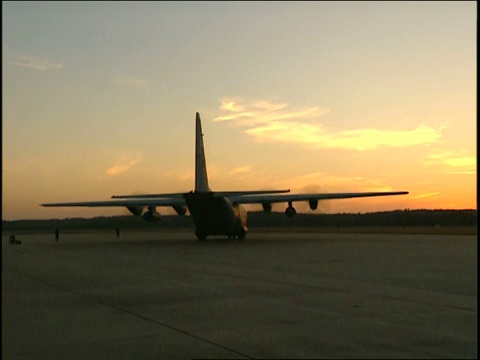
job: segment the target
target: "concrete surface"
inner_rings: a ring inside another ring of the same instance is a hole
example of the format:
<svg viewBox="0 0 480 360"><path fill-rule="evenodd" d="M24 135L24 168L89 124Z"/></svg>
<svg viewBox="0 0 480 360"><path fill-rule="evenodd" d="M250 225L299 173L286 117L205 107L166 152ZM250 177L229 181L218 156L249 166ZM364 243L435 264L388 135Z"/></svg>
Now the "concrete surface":
<svg viewBox="0 0 480 360"><path fill-rule="evenodd" d="M90 358L141 359L240 358L477 358L477 238L473 236L351 234L310 234L252 233L243 241L215 238L199 244L191 231L123 232L118 240L113 229L109 232L60 233L60 242L54 242L54 234L16 234L23 244L8 244L9 233L2 236L2 359L81 359Z"/></svg>

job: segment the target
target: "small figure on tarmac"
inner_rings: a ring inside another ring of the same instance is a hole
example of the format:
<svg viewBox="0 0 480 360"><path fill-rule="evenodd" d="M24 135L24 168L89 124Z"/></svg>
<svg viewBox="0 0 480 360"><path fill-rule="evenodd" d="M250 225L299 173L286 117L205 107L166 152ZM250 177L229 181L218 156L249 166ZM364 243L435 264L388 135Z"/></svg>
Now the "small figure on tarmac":
<svg viewBox="0 0 480 360"><path fill-rule="evenodd" d="M57 228L55 231L55 241L58 242L59 240L59 231Z"/></svg>
<svg viewBox="0 0 480 360"><path fill-rule="evenodd" d="M118 226L116 229L116 238L120 238L120 229Z"/></svg>
<svg viewBox="0 0 480 360"><path fill-rule="evenodd" d="M12 244L21 244L22 242L20 240L16 239L14 234L12 234L9 238L9 242Z"/></svg>

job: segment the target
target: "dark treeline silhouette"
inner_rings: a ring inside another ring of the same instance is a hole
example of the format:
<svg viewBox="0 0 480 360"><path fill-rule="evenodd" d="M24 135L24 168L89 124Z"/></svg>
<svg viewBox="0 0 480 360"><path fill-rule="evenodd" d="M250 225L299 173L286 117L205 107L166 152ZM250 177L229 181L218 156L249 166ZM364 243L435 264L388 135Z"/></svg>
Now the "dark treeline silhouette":
<svg viewBox="0 0 480 360"><path fill-rule="evenodd" d="M320 227L367 227L376 226L387 227L391 226L400 227L431 226L442 226L446 227L457 226L476 226L477 214L477 210L412 210L407 209L393 211L366 213L350 213L328 214L298 214L301 215L292 219L274 220L269 224L269 214L260 212L254 216L249 218L249 224L252 226L288 226L311 227L315 226ZM284 214L280 213L279 214L285 218Z"/></svg>
<svg viewBox="0 0 480 360"><path fill-rule="evenodd" d="M252 228L261 227L370 227L374 226L387 227L405 227L428 226L453 227L469 227L477 225L477 210L412 210L406 209L393 211L366 213L312 214L298 214L293 218L287 218L283 212L266 213L262 212L250 212L248 226ZM52 231L58 228L64 230L86 230L127 229L195 228L193 222L189 216L166 215L160 222L148 222L139 217L128 215L124 216L85 218L54 219L46 220L24 220L2 221L2 231Z"/></svg>

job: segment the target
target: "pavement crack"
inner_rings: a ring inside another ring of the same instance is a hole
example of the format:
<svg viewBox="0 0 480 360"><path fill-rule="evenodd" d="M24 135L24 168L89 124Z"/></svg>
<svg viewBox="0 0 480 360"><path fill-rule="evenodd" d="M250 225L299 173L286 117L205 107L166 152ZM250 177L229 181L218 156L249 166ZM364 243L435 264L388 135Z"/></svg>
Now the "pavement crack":
<svg viewBox="0 0 480 360"><path fill-rule="evenodd" d="M254 357L248 355L236 350L210 340L190 332L186 330L181 329L171 325L140 314L117 305L99 299L71 289L67 288L63 286L47 280L39 278L24 272L20 272L24 275L33 279L37 281L42 282L50 286L72 294L78 295L103 305L128 314L136 317L156 324L174 331L180 333L198 340L223 349L243 357L250 359L254 359ZM18 274L18 270L13 270L17 271Z"/></svg>

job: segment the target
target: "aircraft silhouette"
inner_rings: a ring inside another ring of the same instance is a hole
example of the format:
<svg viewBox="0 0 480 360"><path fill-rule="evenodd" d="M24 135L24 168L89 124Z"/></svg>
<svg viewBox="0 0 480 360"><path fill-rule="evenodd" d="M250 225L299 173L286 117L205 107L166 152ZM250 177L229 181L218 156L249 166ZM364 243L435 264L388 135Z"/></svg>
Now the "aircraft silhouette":
<svg viewBox="0 0 480 360"><path fill-rule="evenodd" d="M195 178L195 190L184 193L175 193L136 195L115 195L111 197L117 200L81 202L53 203L40 204L46 207L126 207L133 215L141 216L148 221L157 221L161 220L161 214L157 212L156 207L163 206L170 206L180 215L185 215L188 208L196 227L195 233L199 241L204 241L208 235L226 235L230 238L244 239L248 231L247 224L247 213L242 204L261 204L265 212L271 212L273 203L289 203L284 213L289 217L295 216L296 211L292 204L298 201L307 201L312 211L318 207L318 200L398 195L408 194L408 191L382 192L336 193L319 193L287 194L290 190L221 191L213 191L209 188L200 116L197 111L196 116Z"/></svg>

